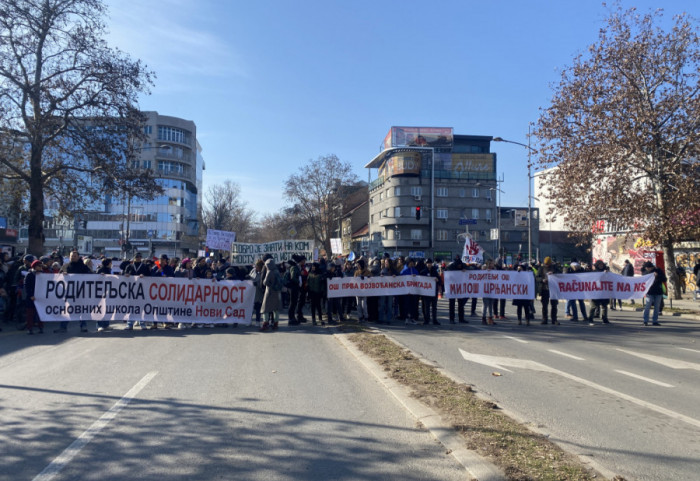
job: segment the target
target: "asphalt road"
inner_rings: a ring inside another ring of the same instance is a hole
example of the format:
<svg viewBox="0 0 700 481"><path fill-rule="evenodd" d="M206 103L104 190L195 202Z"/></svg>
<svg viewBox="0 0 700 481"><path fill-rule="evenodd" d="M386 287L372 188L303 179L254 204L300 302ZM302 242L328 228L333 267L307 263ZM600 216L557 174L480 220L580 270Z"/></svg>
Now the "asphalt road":
<svg viewBox="0 0 700 481"><path fill-rule="evenodd" d="M700 451L700 322L679 317L661 317L661 327L642 327L641 312L624 311L610 312L611 325L575 323L563 318L559 326L534 324L529 327L517 325L517 320L501 321L493 327L482 325L480 318L469 318L470 324L433 326L408 326L396 324L382 329L395 339L426 359L433 361L457 377L493 399L500 406L566 448L590 461L606 475L620 474L629 480L679 480L697 481ZM446 317L447 301L439 301L441 319ZM514 308L508 304L506 314L513 314Z"/></svg>
<svg viewBox="0 0 700 481"><path fill-rule="evenodd" d="M76 334L77 326L71 325L69 335L48 334L29 336L23 333L3 333L0 337L0 479L5 480L217 480L466 480L468 474L425 429L364 369L328 330L304 325L302 329L281 328L279 332L260 333L254 328L189 330Z"/></svg>

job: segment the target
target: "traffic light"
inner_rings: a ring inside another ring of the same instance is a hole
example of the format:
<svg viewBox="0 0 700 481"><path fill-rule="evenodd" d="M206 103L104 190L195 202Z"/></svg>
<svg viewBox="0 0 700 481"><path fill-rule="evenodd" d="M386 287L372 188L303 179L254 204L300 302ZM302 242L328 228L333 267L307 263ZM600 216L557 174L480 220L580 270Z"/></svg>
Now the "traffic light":
<svg viewBox="0 0 700 481"><path fill-rule="evenodd" d="M415 218L416 220L420 220L421 216L421 208L422 207L419 206L415 207Z"/></svg>

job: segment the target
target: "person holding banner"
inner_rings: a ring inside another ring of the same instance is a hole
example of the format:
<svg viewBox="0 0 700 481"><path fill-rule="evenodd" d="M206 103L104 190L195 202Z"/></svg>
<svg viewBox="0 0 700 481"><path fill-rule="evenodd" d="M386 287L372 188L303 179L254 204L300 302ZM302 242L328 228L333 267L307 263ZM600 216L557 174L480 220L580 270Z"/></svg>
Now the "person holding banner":
<svg viewBox="0 0 700 481"><path fill-rule="evenodd" d="M264 319L263 326L259 329L264 332L269 328L275 331L278 327L279 317L279 311L281 307L281 299L280 295L283 287L282 279L275 263L274 259L270 258L265 261L264 277L262 282L265 287L265 291L261 307Z"/></svg>
<svg viewBox="0 0 700 481"><path fill-rule="evenodd" d="M440 292L441 278L437 268L434 264L432 259L428 258L422 269L419 269L420 275L435 278L436 282L434 296L421 296L423 315L424 320L423 325L429 325L432 316L432 323L435 325L440 325L440 323L437 319L437 297L439 292Z"/></svg>
<svg viewBox="0 0 700 481"><path fill-rule="evenodd" d="M70 253L69 262L62 267L62 273L67 274L92 274L92 271L85 264L82 260L77 250L74 250ZM59 328L54 330L54 333L66 333L67 331L68 321L60 321ZM80 331L84 333L88 332L87 326L87 322L81 319L80 324Z"/></svg>
<svg viewBox="0 0 700 481"><path fill-rule="evenodd" d="M379 315L378 322L381 324L390 324L393 317L393 304L394 296L389 295L379 296ZM382 260L382 267L379 276L382 277L391 277L396 276L392 260L388 257L384 257Z"/></svg>
<svg viewBox="0 0 700 481"><path fill-rule="evenodd" d="M579 299L573 300L567 300L567 310L570 309L572 322L578 322L578 312L580 308L582 318L584 321L587 319L586 308L584 299ZM572 274L579 273L583 272L583 269L579 263L572 261L568 273Z"/></svg>
<svg viewBox="0 0 700 481"><path fill-rule="evenodd" d="M530 326L530 321L534 319L533 310L532 306L533 300L531 299L514 299L512 303L516 308L517 317L518 321L518 325L522 325L522 316L524 311L526 323L527 326ZM526 264L521 264L516 268L517 272L528 271L532 273L532 269ZM532 275L534 276L534 272Z"/></svg>
<svg viewBox="0 0 700 481"><path fill-rule="evenodd" d="M663 299L663 284L668 280L664 272L649 261L648 261L643 264L642 273L643 275L654 274L654 279L653 283L647 292L645 306L643 314L643 322L646 327L649 321L649 314L652 304L654 308L654 312L652 320L652 325L659 326L658 318L660 314L661 306Z"/></svg>
<svg viewBox="0 0 700 481"><path fill-rule="evenodd" d="M496 325L493 319L494 306L498 300L494 298L484 297L482 299L482 324L492 325ZM485 270L489 271L495 269L494 261L490 258L485 265Z"/></svg>
<svg viewBox="0 0 700 481"><path fill-rule="evenodd" d="M469 323L465 318L465 305L469 298L449 298L448 302L449 304L449 320L450 324L455 324L455 301L457 301L458 313L458 323ZM446 271L466 271L466 266L462 261L461 256L457 255L451 263L446 267Z"/></svg>
<svg viewBox="0 0 700 481"><path fill-rule="evenodd" d="M338 318L338 322L343 322L344 320L342 304L342 298L328 297L327 300L327 318L330 325L338 324L333 319L333 314L337 314ZM330 262L328 265L328 271L326 275L326 279L341 278L344 277L338 265L334 262Z"/></svg>
<svg viewBox="0 0 700 481"><path fill-rule="evenodd" d="M418 306L419 296L411 294L407 294L399 297L404 304L406 316L405 320L405 324L417 325L418 313ZM401 273L402 276L409 276L407 275L415 276L419 275L419 273L415 266L415 261L410 257L406 259L406 264Z"/></svg>
<svg viewBox="0 0 700 481"><path fill-rule="evenodd" d="M368 313L368 304L366 296L356 296L357 307L358 313L358 320L360 323L367 322L369 318ZM357 266L353 277L360 277L362 280L366 277L371 277L371 271L367 268L365 258L361 258L356 262Z"/></svg>
<svg viewBox="0 0 700 481"><path fill-rule="evenodd" d="M589 304L589 325L594 325L594 318L595 312L599 310L601 315L602 321L605 324L609 324L608 315L608 309L609 299L592 299ZM608 270L604 260L598 259L594 264L593 272L603 272Z"/></svg>
<svg viewBox="0 0 700 481"><path fill-rule="evenodd" d="M151 277L151 270L146 264L142 262L142 254L138 252L134 256L133 263L129 264L124 270L123 275L127 277L132 275L140 277ZM128 320L125 330L133 330L134 320ZM140 322L141 329L146 329L145 323ZM157 329L156 323L154 322L150 329Z"/></svg>

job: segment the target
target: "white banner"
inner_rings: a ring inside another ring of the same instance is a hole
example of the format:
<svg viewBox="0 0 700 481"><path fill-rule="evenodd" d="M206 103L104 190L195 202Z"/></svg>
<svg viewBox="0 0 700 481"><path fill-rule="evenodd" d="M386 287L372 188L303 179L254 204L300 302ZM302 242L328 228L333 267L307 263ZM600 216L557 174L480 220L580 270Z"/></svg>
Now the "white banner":
<svg viewBox="0 0 700 481"><path fill-rule="evenodd" d="M629 277L607 272L583 272L572 274L550 274L548 278L551 299L563 299L567 300L584 299L639 299L644 297L653 283L655 277L653 274L636 277Z"/></svg>
<svg viewBox="0 0 700 481"><path fill-rule="evenodd" d="M255 291L252 281L213 281L209 279L193 279L158 277L128 277L111 275L47 274L38 274L36 278L35 303L41 321L68 321L73 320L120 321L124 320L162 322L233 323L250 324L253 310Z"/></svg>
<svg viewBox="0 0 700 481"><path fill-rule="evenodd" d="M314 241L310 240L281 240L272 242L260 244L242 243L233 243L229 246L231 249L231 265L240 266L252 265L266 254L271 254L275 262L279 264L291 259L294 254L304 256L308 260L313 259L314 251Z"/></svg>
<svg viewBox="0 0 700 481"><path fill-rule="evenodd" d="M470 235L466 235L465 242L462 255L462 261L466 263L473 264L483 264L484 258L483 259L484 250Z"/></svg>
<svg viewBox="0 0 700 481"><path fill-rule="evenodd" d="M445 298L481 298L512 299L535 299L535 279L532 272L503 271L491 270L468 270L466 271L445 271L444 275L445 283Z"/></svg>
<svg viewBox="0 0 700 481"><path fill-rule="evenodd" d="M424 296L436 296L436 282L435 278L424 276L393 276L391 277L367 277L363 279L359 277L331 278L327 280L327 292L328 298L347 297L352 296L365 297L372 296L405 295L410 294Z"/></svg>
<svg viewBox="0 0 700 481"><path fill-rule="evenodd" d="M210 248L210 249L229 250L232 242L235 242L236 238L236 232L225 231L219 230L207 229L206 242L206 246Z"/></svg>

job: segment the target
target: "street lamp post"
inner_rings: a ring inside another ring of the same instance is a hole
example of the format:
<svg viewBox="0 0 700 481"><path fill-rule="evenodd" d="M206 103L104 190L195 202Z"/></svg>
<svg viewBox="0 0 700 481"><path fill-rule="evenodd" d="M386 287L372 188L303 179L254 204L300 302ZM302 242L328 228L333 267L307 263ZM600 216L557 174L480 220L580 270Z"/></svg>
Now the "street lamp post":
<svg viewBox="0 0 700 481"><path fill-rule="evenodd" d="M528 149L528 161L527 165L528 169L528 263L532 264L532 224L531 220L532 214L532 179L531 170L532 166L531 157L532 152L537 153L539 152L530 146L530 128L528 128L528 144L524 144L519 142L504 139L500 137L494 137L492 141L499 142L504 142L519 145Z"/></svg>

